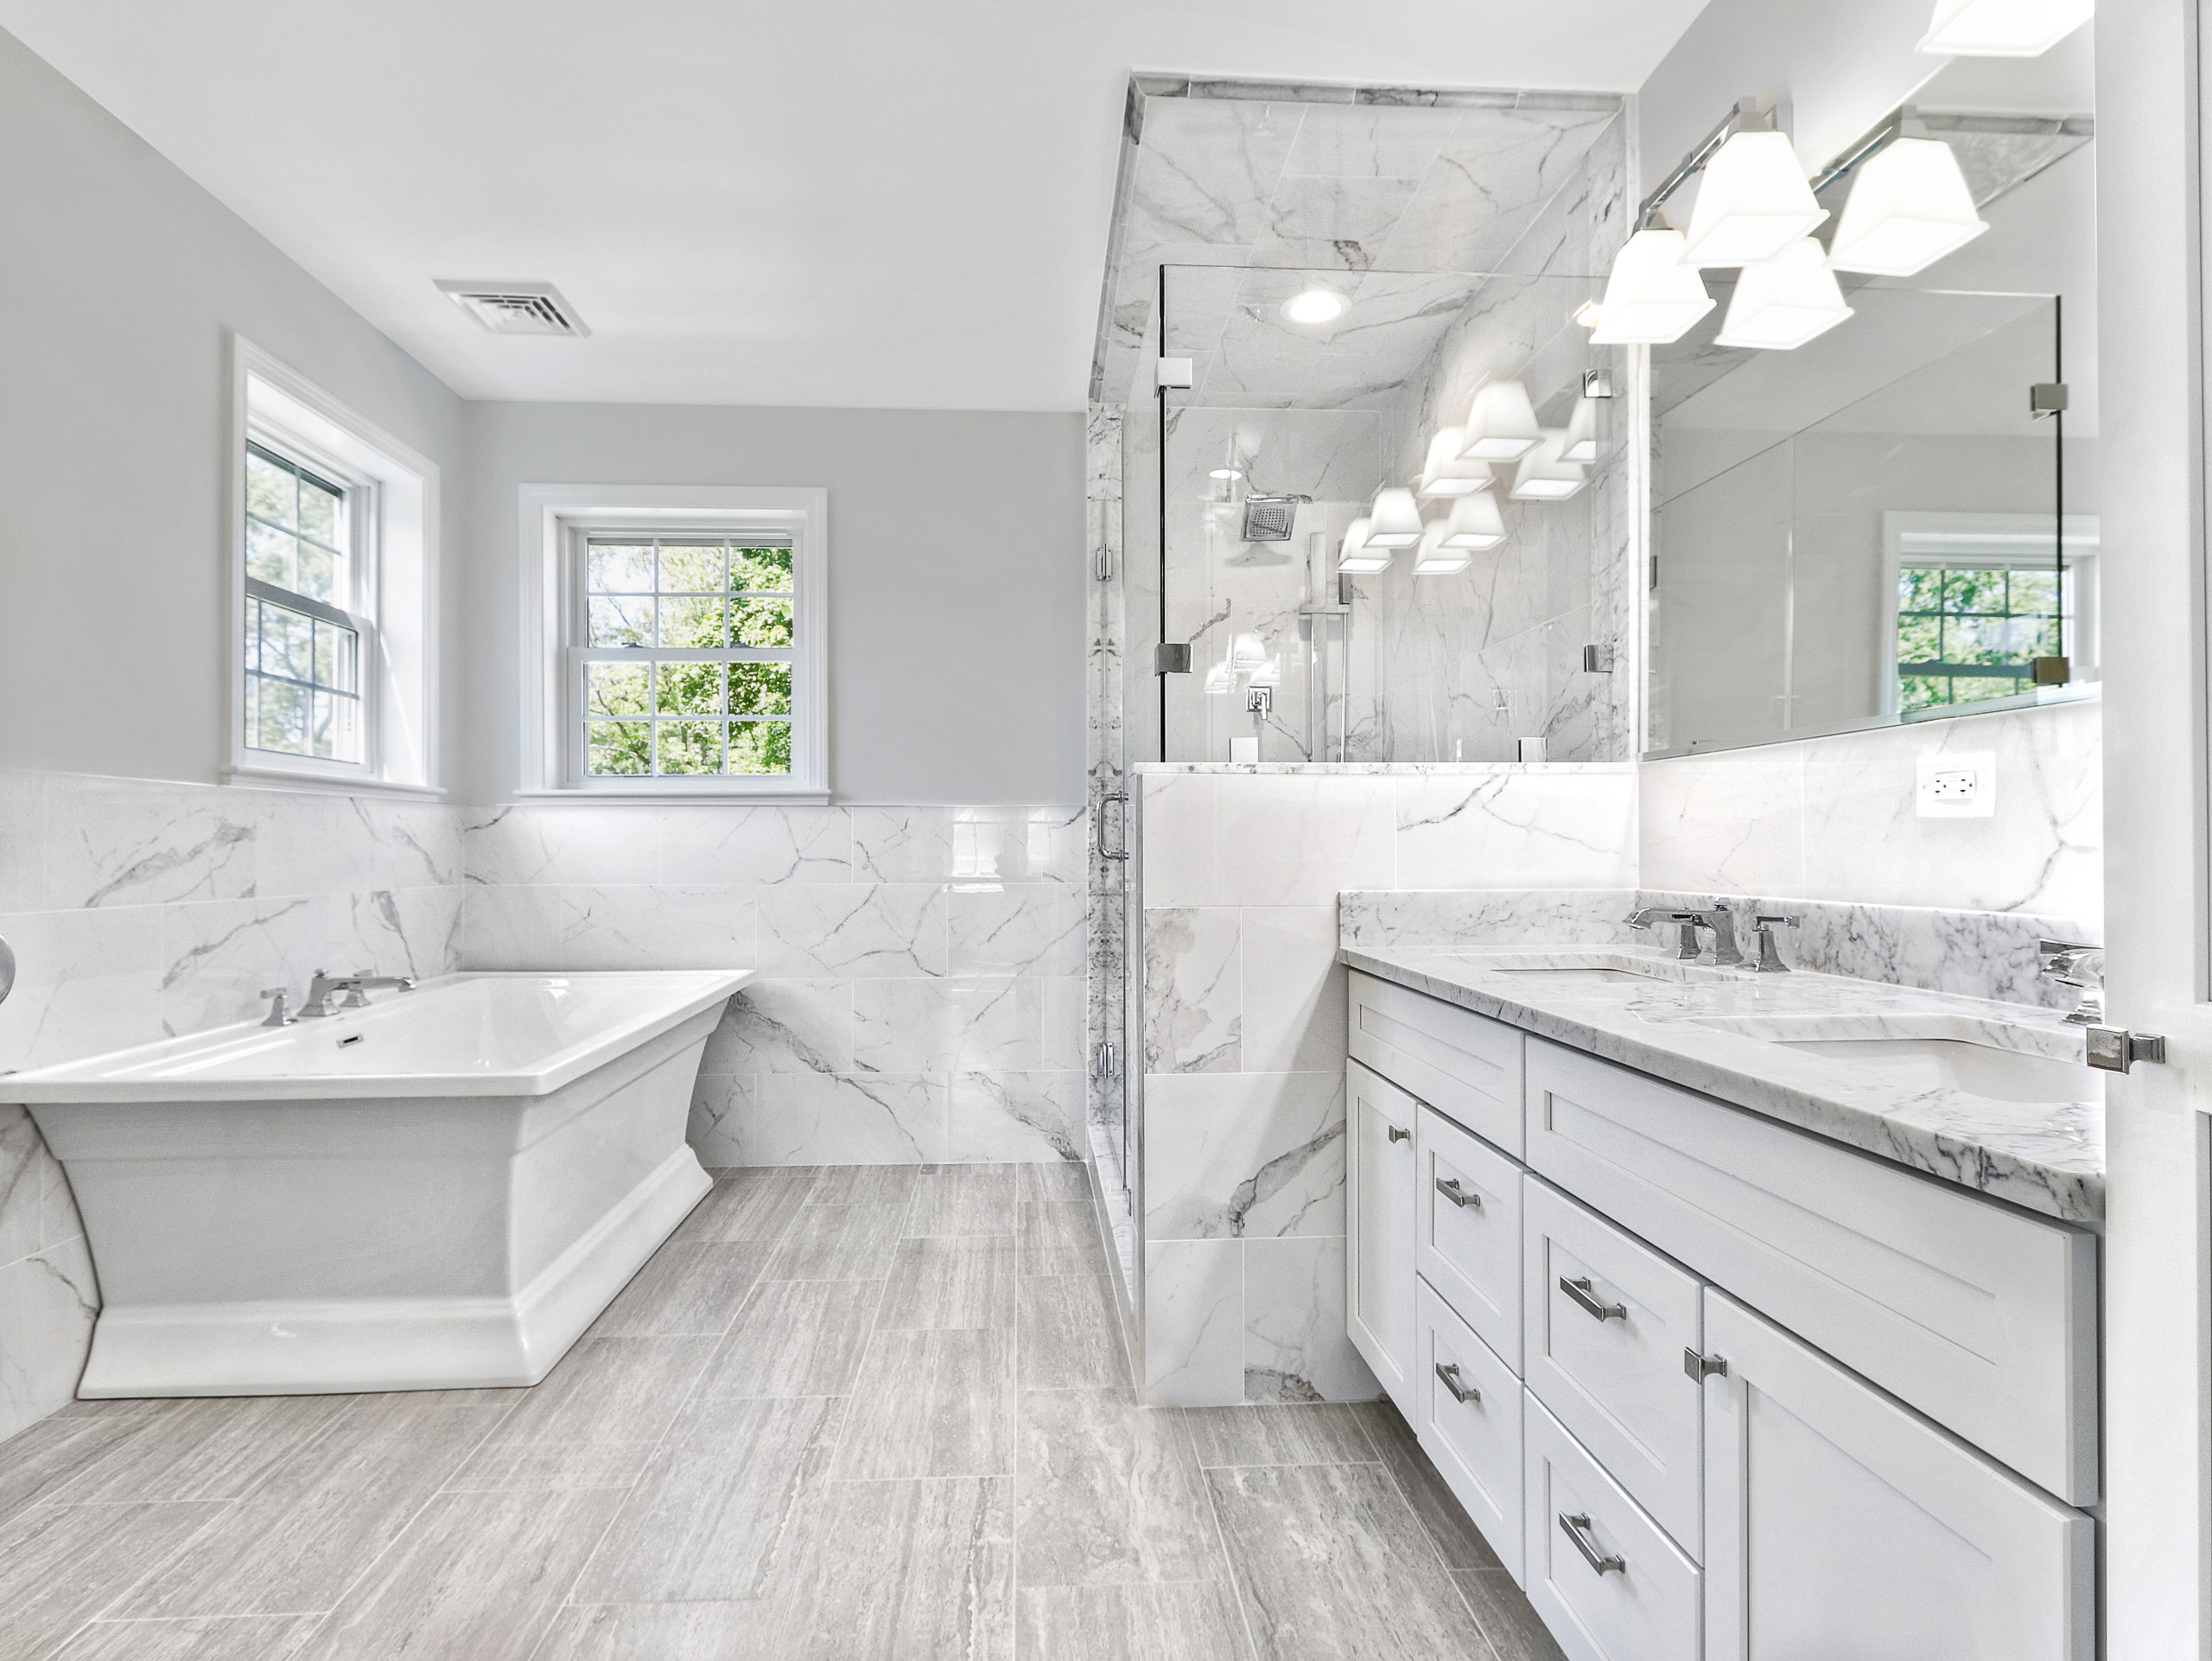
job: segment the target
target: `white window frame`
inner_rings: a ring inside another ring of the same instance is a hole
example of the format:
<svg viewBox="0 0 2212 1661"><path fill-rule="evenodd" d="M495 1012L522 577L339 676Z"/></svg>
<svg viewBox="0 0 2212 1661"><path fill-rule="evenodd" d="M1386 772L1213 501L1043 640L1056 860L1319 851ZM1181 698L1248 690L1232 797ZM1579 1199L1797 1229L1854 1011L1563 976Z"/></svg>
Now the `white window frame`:
<svg viewBox="0 0 2212 1661"><path fill-rule="evenodd" d="M232 335L227 531L225 551L226 613L226 783L441 798L437 786L437 637L439 468L434 463L242 336ZM248 442L260 443L345 488L353 574L352 603L334 608L360 631L359 666L364 759L351 762L258 749L246 743L246 454Z"/></svg>
<svg viewBox="0 0 2212 1661"><path fill-rule="evenodd" d="M519 796L602 799L741 799L755 801L818 802L829 799L827 647L828 491L820 487L524 485L519 493L524 701ZM789 774L593 778L583 773L583 714L569 654L582 643L577 585L570 578L578 545L590 535L626 532L736 538L750 534L788 538L793 549L792 770Z"/></svg>

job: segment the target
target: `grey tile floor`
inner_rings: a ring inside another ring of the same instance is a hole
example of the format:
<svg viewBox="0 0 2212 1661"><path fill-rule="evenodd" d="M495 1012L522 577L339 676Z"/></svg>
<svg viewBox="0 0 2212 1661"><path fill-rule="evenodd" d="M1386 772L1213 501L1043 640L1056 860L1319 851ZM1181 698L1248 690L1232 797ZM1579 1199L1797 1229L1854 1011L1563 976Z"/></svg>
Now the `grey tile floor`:
<svg viewBox="0 0 2212 1661"><path fill-rule="evenodd" d="M1103 1252L1077 1168L1006 1166L730 1172L548 1379L532 1390L79 1404L0 1445L0 1655L10 1661L1263 1661L1357 1657L1526 1661L1558 1655L1516 1588L1456 1511L1395 1411L1383 1404L1143 1409L1131 1391Z"/></svg>

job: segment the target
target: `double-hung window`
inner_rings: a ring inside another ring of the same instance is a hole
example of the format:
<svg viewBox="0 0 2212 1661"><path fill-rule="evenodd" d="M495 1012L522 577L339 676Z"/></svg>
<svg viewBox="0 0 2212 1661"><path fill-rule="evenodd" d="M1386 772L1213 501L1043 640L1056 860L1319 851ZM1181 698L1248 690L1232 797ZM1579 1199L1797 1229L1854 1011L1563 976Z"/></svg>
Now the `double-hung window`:
<svg viewBox="0 0 2212 1661"><path fill-rule="evenodd" d="M365 763L368 740L361 669L374 652L374 627L363 596L365 561L357 550L358 491L268 445L250 442L245 455L245 743L250 750L354 765Z"/></svg>

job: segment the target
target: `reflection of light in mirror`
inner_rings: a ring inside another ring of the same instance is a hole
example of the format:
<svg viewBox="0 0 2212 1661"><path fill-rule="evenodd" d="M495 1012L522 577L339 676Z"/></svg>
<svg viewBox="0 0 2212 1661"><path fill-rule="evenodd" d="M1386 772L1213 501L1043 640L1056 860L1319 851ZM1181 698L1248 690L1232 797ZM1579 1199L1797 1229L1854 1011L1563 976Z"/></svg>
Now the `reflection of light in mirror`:
<svg viewBox="0 0 2212 1661"><path fill-rule="evenodd" d="M1489 463L1462 459L1465 441L1464 428L1448 427L1440 430L1431 441L1424 468L1416 488L1418 496L1427 499L1459 497L1490 489L1493 480Z"/></svg>
<svg viewBox="0 0 2212 1661"><path fill-rule="evenodd" d="M1775 260L1743 270L1717 343L1725 347L1788 350L1799 347L1853 315L1818 241L1806 236Z"/></svg>
<svg viewBox="0 0 2212 1661"><path fill-rule="evenodd" d="M1938 0L1929 30L1916 48L1921 53L1966 56L2027 57L2038 56L2092 18L2094 0Z"/></svg>
<svg viewBox="0 0 2212 1661"><path fill-rule="evenodd" d="M1596 328L1602 318L1602 307L1599 301L1593 299L1586 301L1572 313L1573 321L1586 328Z"/></svg>
<svg viewBox="0 0 2212 1661"><path fill-rule="evenodd" d="M1665 344L1674 342L1713 308L1715 302L1707 295L1696 267L1682 263L1685 237L1675 230L1656 228L1637 232L1615 258L1592 339L1592 344Z"/></svg>
<svg viewBox="0 0 2212 1661"><path fill-rule="evenodd" d="M1462 499L1455 503L1445 524L1440 545L1445 549L1481 550L1498 546L1506 538L1501 512L1493 497L1486 495Z"/></svg>
<svg viewBox="0 0 2212 1661"><path fill-rule="evenodd" d="M1682 258L1693 266L1734 266L1757 264L1775 258L1828 217L1815 199L1788 134L1771 131L1738 131L1727 139L1705 165L1685 242Z"/></svg>
<svg viewBox="0 0 2212 1661"><path fill-rule="evenodd" d="M1563 500L1579 493L1587 481L1585 468L1563 458L1567 434L1565 430L1546 429L1540 442L1520 464L1510 494L1516 500Z"/></svg>
<svg viewBox="0 0 2212 1661"><path fill-rule="evenodd" d="M1913 275L1989 229L1979 217L1967 184L1950 145L1938 140L1900 137L1861 165L1838 224L1827 260L1833 269L1891 276Z"/></svg>
<svg viewBox="0 0 2212 1661"><path fill-rule="evenodd" d="M1421 512L1411 490L1402 487L1386 487L1378 493L1371 507L1367 540L1368 546L1379 550L1410 547L1419 541L1422 528Z"/></svg>
<svg viewBox="0 0 2212 1661"><path fill-rule="evenodd" d="M1346 531L1339 552L1338 569L1340 573L1349 575L1372 575L1389 570L1392 557L1389 550L1375 550L1366 544L1371 520L1363 516L1354 520Z"/></svg>
<svg viewBox="0 0 2212 1661"><path fill-rule="evenodd" d="M1465 459L1486 461L1517 460L1535 447L1541 435L1527 388L1518 380L1492 380L1476 392L1464 430L1465 436Z"/></svg>
<svg viewBox="0 0 2212 1661"><path fill-rule="evenodd" d="M1413 563L1413 574L1417 576L1455 574L1465 569L1471 558L1465 550L1449 547L1446 544L1446 523L1439 519L1425 530Z"/></svg>
<svg viewBox="0 0 2212 1661"><path fill-rule="evenodd" d="M1211 470L1208 476L1214 480L1232 481L1241 479L1243 475L1240 470L1224 468Z"/></svg>
<svg viewBox="0 0 2212 1661"><path fill-rule="evenodd" d="M1561 460L1580 464L1593 463L1598 456L1597 416L1597 401L1586 397L1579 397L1576 402L1567 429L1561 455Z"/></svg>
<svg viewBox="0 0 2212 1661"><path fill-rule="evenodd" d="M1348 303L1343 296L1332 290L1316 287L1306 290L1287 301L1282 308L1283 315L1293 321L1303 323L1323 323L1333 321L1347 311Z"/></svg>

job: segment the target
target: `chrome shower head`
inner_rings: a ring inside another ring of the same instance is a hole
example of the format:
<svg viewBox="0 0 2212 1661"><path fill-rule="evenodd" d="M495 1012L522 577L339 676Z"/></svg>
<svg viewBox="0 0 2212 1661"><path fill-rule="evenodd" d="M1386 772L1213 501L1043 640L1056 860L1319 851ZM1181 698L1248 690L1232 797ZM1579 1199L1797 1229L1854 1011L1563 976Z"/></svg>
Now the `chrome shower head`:
<svg viewBox="0 0 2212 1661"><path fill-rule="evenodd" d="M1251 493L1244 499L1242 538L1246 543L1287 541L1292 538L1298 506L1312 500L1305 495L1266 496Z"/></svg>

